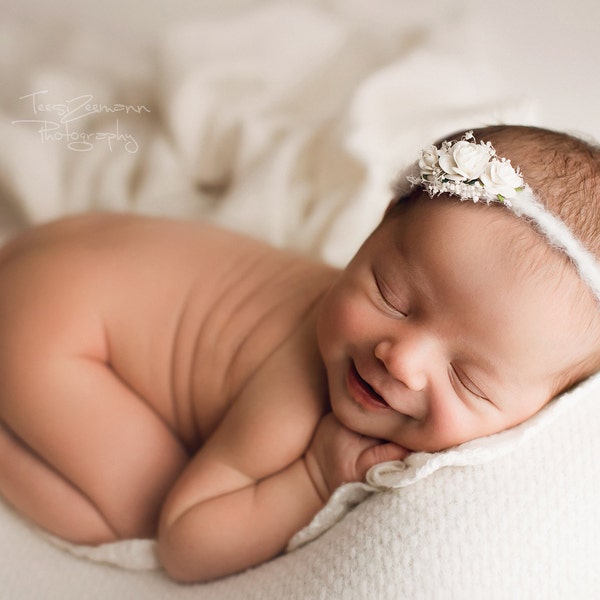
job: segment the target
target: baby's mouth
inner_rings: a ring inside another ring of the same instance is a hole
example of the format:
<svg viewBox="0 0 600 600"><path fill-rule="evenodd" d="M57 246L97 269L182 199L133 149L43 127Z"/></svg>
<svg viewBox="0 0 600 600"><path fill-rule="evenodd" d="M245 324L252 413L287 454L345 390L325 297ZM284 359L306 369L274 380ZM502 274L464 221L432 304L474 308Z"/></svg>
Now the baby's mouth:
<svg viewBox="0 0 600 600"><path fill-rule="evenodd" d="M382 396L378 394L370 384L365 380L361 376L358 372L356 365L352 363L350 371L350 379L351 383L358 387L360 392L362 392L360 400L364 400L376 407L385 408L389 408L388 404Z"/></svg>

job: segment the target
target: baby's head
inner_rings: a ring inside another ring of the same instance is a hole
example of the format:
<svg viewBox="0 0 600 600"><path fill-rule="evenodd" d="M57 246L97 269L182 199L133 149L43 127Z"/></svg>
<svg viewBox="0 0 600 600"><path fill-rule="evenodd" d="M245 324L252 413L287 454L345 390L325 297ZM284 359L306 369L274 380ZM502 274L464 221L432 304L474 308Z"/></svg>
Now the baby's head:
<svg viewBox="0 0 600 600"><path fill-rule="evenodd" d="M554 396L600 369L600 275L595 258L600 255L600 151L581 141L559 133L524 127L494 127L475 131L473 139L460 132L422 155L419 167L411 171L412 188L402 186L380 226L364 244L325 299L319 323L319 342L328 373L332 409L346 426L362 434L393 441L411 450L437 450L514 426L534 414ZM521 171L516 173L508 163L496 161L496 156L506 158ZM485 174L475 178L486 164Z"/></svg>

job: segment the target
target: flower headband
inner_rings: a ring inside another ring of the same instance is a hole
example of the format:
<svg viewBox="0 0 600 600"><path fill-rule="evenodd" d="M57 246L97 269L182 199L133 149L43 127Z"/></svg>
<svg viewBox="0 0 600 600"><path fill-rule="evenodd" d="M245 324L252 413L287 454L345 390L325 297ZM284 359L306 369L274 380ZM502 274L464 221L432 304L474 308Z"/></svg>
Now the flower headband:
<svg viewBox="0 0 600 600"><path fill-rule="evenodd" d="M476 142L472 132L467 132L460 141L444 141L439 148L433 145L423 149L416 164L412 166L405 180L413 186L421 187L432 197L444 193L458 197L462 201L501 203L519 217L523 217L534 223L550 244L566 254L575 266L581 278L590 288L600 303L600 267L594 257L582 244L562 221L547 210L536 198L532 190L524 181L519 169L513 167L508 159L498 157L490 142ZM399 197L409 192L401 182L397 190Z"/></svg>

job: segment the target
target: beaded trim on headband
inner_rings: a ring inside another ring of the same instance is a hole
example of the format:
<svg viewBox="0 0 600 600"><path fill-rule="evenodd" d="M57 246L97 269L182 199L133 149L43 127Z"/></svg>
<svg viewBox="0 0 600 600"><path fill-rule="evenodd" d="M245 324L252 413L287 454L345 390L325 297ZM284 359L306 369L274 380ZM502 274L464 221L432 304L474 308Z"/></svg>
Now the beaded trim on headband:
<svg viewBox="0 0 600 600"><path fill-rule="evenodd" d="M439 148L432 145L423 149L417 162L405 179L413 186L421 187L432 197L444 193L456 196L462 201L501 203L519 217L524 217L533 222L551 245L565 253L573 263L582 279L592 291L600 303L600 266L592 254L586 250L582 244L562 221L547 210L536 198L532 190L524 181L519 169L513 167L508 159L497 157L496 152L490 142L476 142L472 132L468 132L459 141L444 141ZM402 191L403 186L401 182L398 191Z"/></svg>

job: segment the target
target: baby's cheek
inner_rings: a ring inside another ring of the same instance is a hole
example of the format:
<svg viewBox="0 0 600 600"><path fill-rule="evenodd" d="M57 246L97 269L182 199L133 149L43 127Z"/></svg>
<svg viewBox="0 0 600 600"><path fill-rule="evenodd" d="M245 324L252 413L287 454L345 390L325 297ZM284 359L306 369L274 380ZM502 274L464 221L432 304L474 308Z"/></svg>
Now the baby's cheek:
<svg viewBox="0 0 600 600"><path fill-rule="evenodd" d="M426 422L426 436L429 446L426 450L433 451L445 449L470 440L485 434L484 428L480 426L476 416L462 407L459 402L451 400L434 407Z"/></svg>
<svg viewBox="0 0 600 600"><path fill-rule="evenodd" d="M346 294L334 291L329 295L321 313L319 321L319 342L322 352L326 355L342 352L348 345L352 343L358 332L358 327L360 319L360 312L350 297Z"/></svg>
<svg viewBox="0 0 600 600"><path fill-rule="evenodd" d="M339 335L343 336L347 341L351 341L357 338L364 336L368 331L368 312L363 303L358 300L355 296L348 295L339 301L330 316L332 329Z"/></svg>

